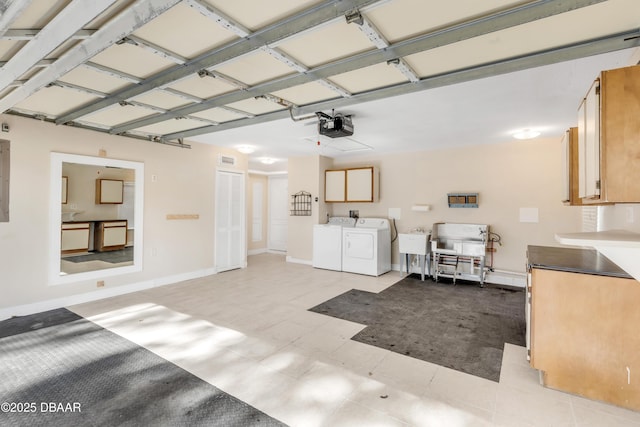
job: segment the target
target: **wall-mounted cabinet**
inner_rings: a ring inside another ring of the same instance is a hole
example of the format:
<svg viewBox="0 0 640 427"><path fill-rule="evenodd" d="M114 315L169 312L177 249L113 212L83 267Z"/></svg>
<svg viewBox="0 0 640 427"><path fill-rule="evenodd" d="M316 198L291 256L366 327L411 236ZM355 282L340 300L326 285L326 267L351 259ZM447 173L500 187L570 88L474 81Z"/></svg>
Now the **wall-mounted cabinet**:
<svg viewBox="0 0 640 427"><path fill-rule="evenodd" d="M123 204L124 186L124 180L100 179L96 179L96 204Z"/></svg>
<svg viewBox="0 0 640 427"><path fill-rule="evenodd" d="M338 170L329 170L325 171L325 202L377 202L379 191L379 174L377 168L370 166Z"/></svg>
<svg viewBox="0 0 640 427"><path fill-rule="evenodd" d="M346 202L346 170L325 170L325 202Z"/></svg>
<svg viewBox="0 0 640 427"><path fill-rule="evenodd" d="M584 204L629 203L640 203L640 169L636 161L640 156L640 79L640 66L632 66L602 72L597 80L592 85L580 106L578 116L579 196Z"/></svg>
<svg viewBox="0 0 640 427"><path fill-rule="evenodd" d="M572 127L566 131L561 143L563 173L562 202L566 205L577 206L582 204L579 194L578 183L579 178L578 167L578 127Z"/></svg>

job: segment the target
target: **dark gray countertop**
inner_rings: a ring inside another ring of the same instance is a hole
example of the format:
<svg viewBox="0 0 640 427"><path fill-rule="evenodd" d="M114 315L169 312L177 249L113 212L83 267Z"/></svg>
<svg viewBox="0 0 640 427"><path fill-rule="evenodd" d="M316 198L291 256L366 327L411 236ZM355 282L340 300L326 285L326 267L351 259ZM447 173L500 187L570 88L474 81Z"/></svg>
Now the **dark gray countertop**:
<svg viewBox="0 0 640 427"><path fill-rule="evenodd" d="M529 245L527 249L528 268L536 268L560 271L626 278L633 278L623 270L616 264L594 249L569 248L538 246Z"/></svg>

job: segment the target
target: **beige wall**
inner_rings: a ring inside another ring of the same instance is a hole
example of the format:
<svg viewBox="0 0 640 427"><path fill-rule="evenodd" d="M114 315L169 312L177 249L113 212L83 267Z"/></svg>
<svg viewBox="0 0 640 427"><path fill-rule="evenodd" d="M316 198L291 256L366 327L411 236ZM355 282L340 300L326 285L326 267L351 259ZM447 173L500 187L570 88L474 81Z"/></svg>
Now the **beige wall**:
<svg viewBox="0 0 640 427"><path fill-rule="evenodd" d="M268 206L268 176L257 174L249 174L247 205L247 245L249 253L254 252L266 251L267 247ZM254 185L260 185L262 188L262 202L261 206L257 208L261 214L261 239L254 241L252 237L253 217L254 210L255 208L253 203Z"/></svg>
<svg viewBox="0 0 640 427"><path fill-rule="evenodd" d="M0 224L0 294L0 308L33 303L97 291L95 280L52 286L48 284L47 268L49 257L60 255L51 252L49 242L49 186L50 152L57 152L95 156L104 148L110 158L143 162L145 167L143 271L106 278L103 290L138 283L160 283L164 278L186 276L213 269L214 229L214 182L218 154L222 152L238 157L237 170L247 171L246 157L234 152L203 144L192 143L192 149L184 149L63 126L3 114L1 119L10 125L11 132L2 136L11 141L11 222ZM199 220L166 220L166 214L199 214ZM157 175L156 183L151 181L151 175Z"/></svg>
<svg viewBox="0 0 640 427"><path fill-rule="evenodd" d="M600 230L610 230L621 229L638 233L640 233L640 204L619 204L615 205L603 206L599 208L600 224Z"/></svg>
<svg viewBox="0 0 640 427"><path fill-rule="evenodd" d="M494 268L501 270L525 272L526 245L544 245L559 246L554 237L556 232L580 232L581 220L580 207L564 207L561 202L561 170L559 140L547 139L409 153L374 155L352 159L337 159L332 163L336 167L372 165L380 168L380 203L333 204L332 215L348 215L349 210L358 209L361 217L388 217L388 208L401 208L401 217L396 223L399 233L419 227L431 229L434 222L461 222L489 224L492 230L502 236L503 246L498 246L494 261ZM479 208L448 208L446 195L450 192L479 192ZM522 223L519 218L520 208L539 208L539 223ZM413 212L410 207L415 204L429 204L433 209L428 212ZM393 245L392 263L398 264L397 241Z"/></svg>
<svg viewBox="0 0 640 427"><path fill-rule="evenodd" d="M291 195L301 191L306 191L312 194L312 216L289 216L288 225L287 257L298 261L311 262L312 254L313 225L326 222L327 208L324 203L324 171L321 167L329 167L332 160L322 156L314 155L315 156L288 158L288 187ZM318 197L318 203L314 200Z"/></svg>

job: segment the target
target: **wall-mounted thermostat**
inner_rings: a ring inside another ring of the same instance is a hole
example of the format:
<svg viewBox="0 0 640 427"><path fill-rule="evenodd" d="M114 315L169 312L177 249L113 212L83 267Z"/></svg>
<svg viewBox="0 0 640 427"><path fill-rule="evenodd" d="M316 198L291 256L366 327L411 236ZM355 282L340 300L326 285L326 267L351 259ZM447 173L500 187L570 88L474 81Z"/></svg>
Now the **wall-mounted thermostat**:
<svg viewBox="0 0 640 427"><path fill-rule="evenodd" d="M9 132L9 124L7 123L2 123L1 128L2 132Z"/></svg>

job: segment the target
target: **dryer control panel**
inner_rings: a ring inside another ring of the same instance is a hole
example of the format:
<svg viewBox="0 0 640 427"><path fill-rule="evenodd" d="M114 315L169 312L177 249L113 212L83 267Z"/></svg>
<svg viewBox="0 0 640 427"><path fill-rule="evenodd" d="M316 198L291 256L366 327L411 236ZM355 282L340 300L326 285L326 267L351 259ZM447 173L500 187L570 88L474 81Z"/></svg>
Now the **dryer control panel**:
<svg viewBox="0 0 640 427"><path fill-rule="evenodd" d="M389 219L383 218L360 218L357 222L356 227L361 228L383 229L390 229Z"/></svg>

